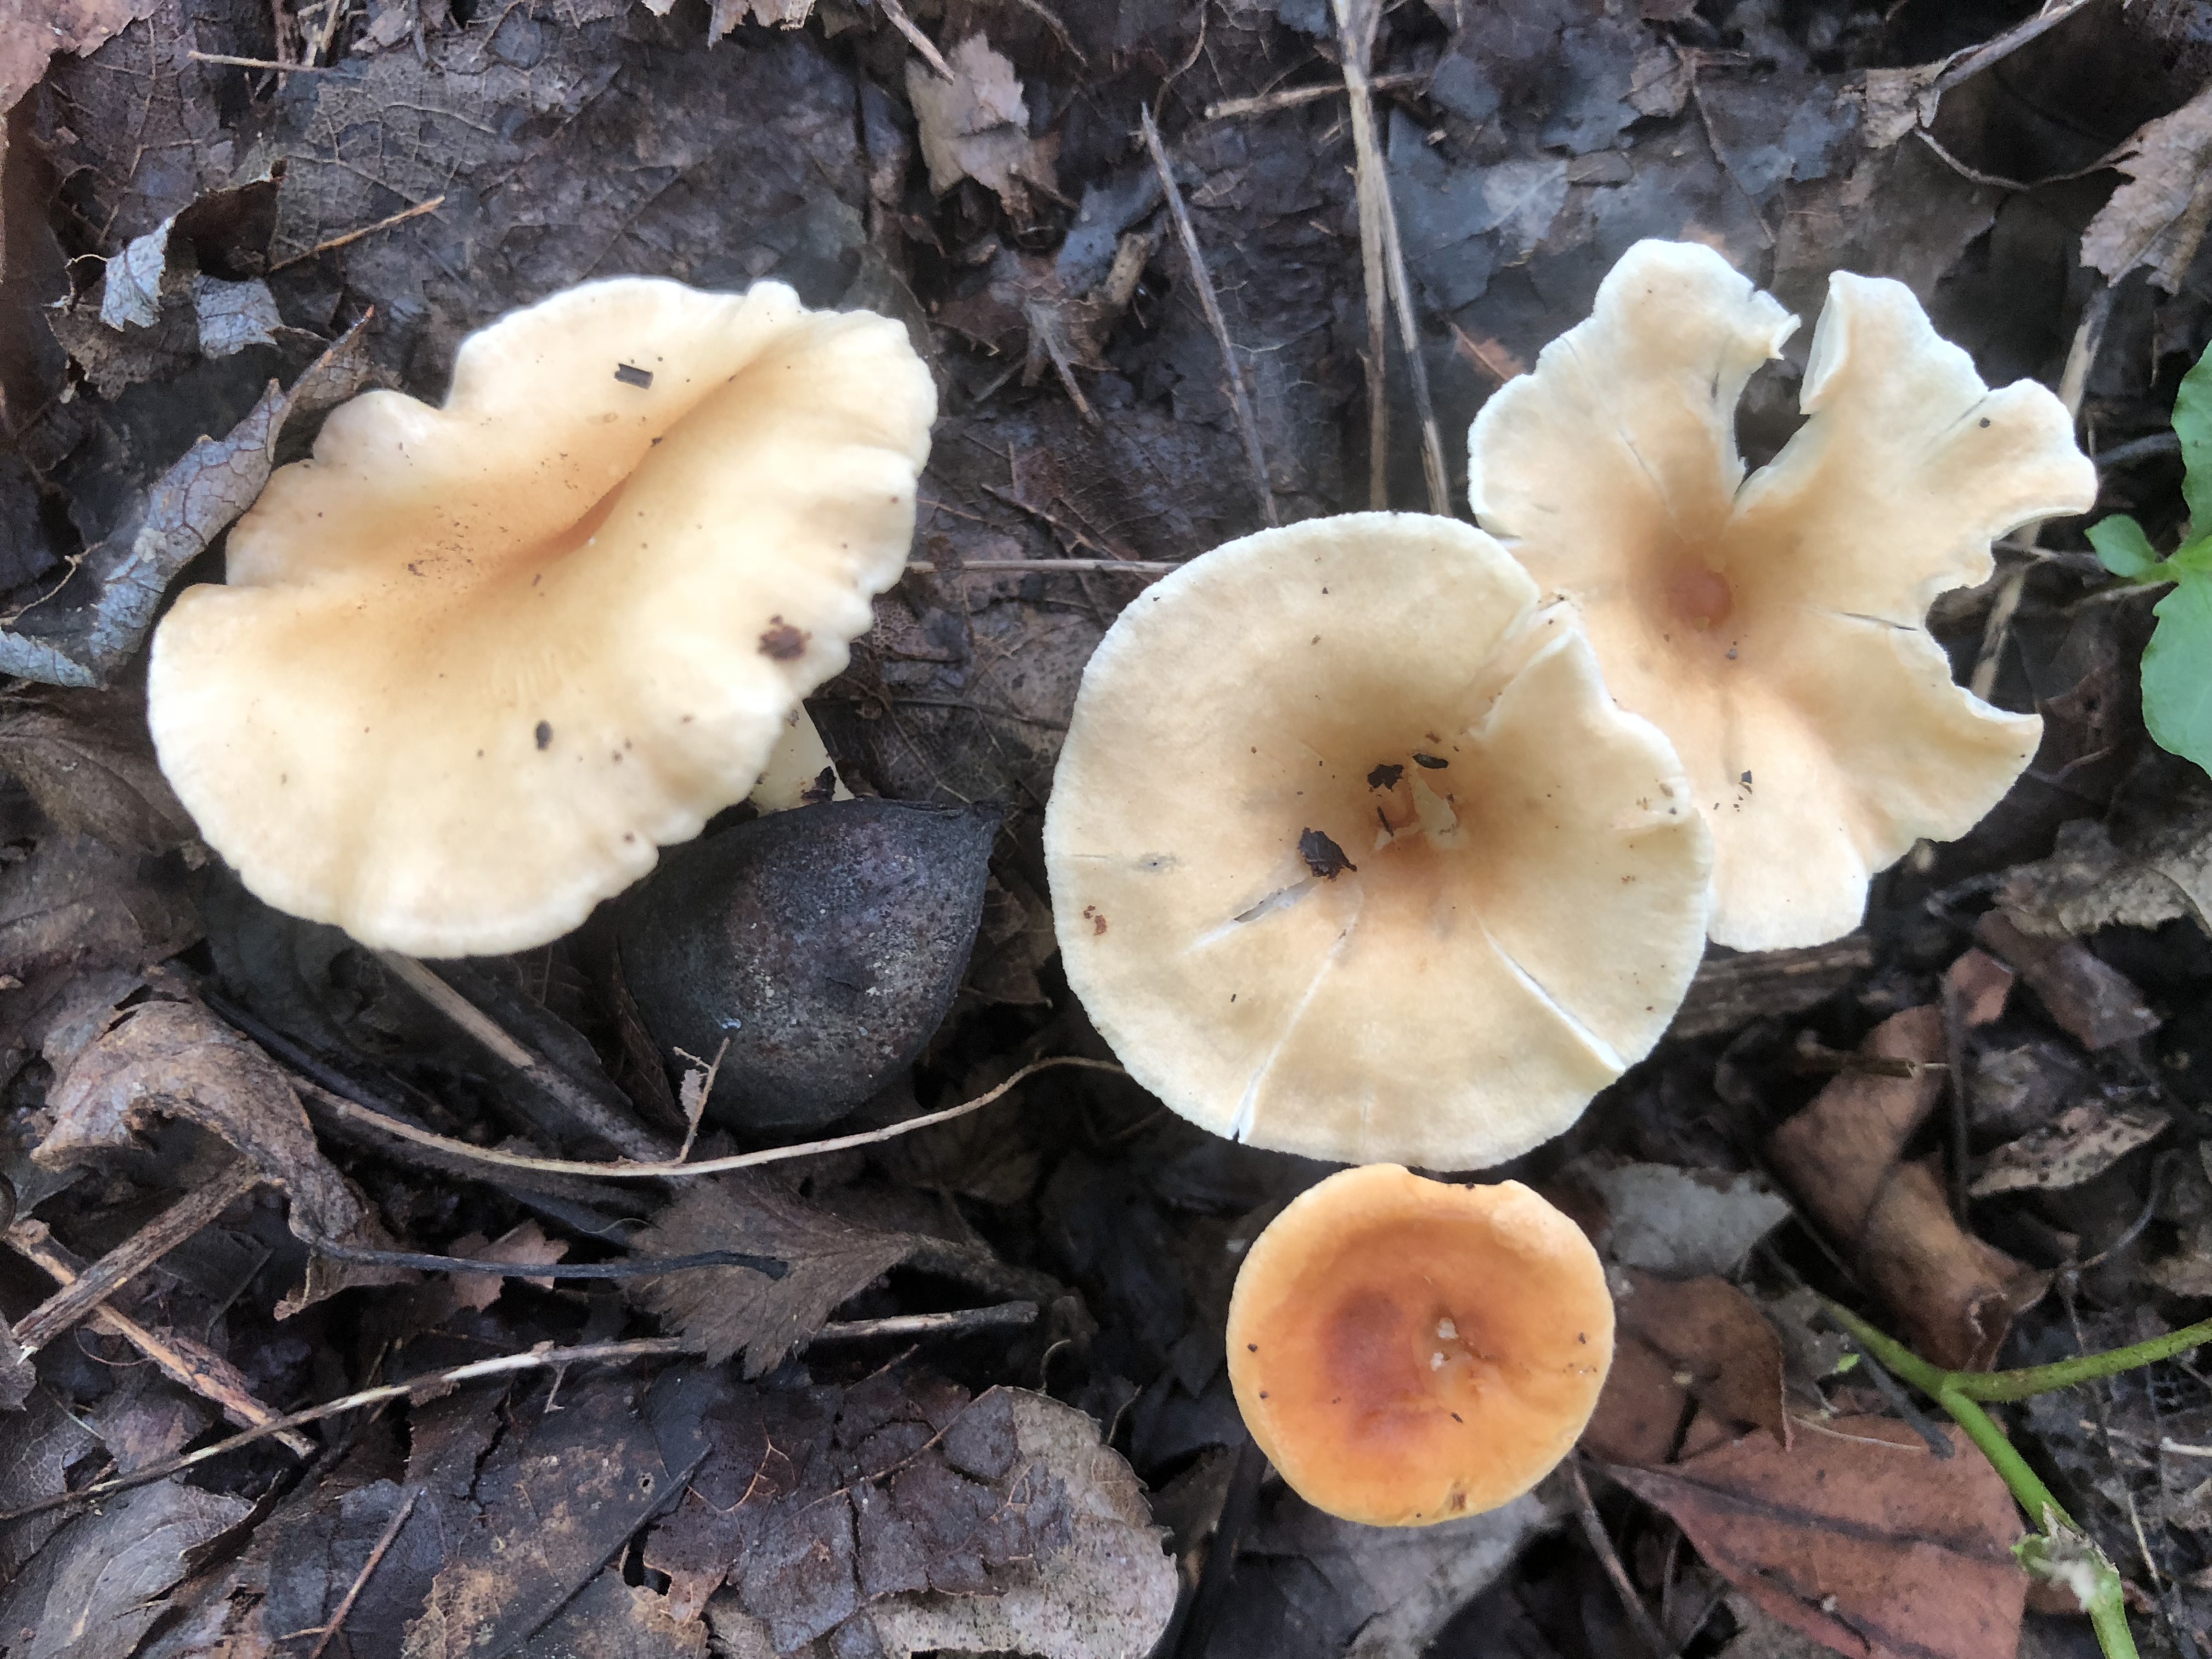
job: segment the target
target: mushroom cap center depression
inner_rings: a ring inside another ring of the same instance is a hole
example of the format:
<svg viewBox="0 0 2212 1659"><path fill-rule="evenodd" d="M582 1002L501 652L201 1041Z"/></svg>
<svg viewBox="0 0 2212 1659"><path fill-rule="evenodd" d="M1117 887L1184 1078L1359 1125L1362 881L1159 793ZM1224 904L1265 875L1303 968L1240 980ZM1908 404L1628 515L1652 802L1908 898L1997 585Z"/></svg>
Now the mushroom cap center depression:
<svg viewBox="0 0 2212 1659"><path fill-rule="evenodd" d="M1675 621L1699 633L1726 622L1735 609L1735 592L1727 577L1692 557L1676 563L1664 578L1663 607Z"/></svg>

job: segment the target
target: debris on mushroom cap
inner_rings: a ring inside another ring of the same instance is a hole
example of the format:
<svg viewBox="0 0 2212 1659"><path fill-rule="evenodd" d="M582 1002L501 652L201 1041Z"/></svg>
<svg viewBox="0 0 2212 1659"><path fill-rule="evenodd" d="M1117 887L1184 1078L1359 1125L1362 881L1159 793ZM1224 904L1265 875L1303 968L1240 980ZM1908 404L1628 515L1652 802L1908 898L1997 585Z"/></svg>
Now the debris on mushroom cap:
<svg viewBox="0 0 2212 1659"><path fill-rule="evenodd" d="M1382 1526L1425 1525L1496 1508L1528 1491L1567 1455L1593 1413L1611 1362L1614 1315L1602 1267L1590 1243L1566 1216L1517 1182L1466 1188L1425 1179L1390 1164L1341 1170L1297 1197L1261 1233L1239 1267L1225 1334L1231 1387L1252 1438L1294 1491L1316 1507L1347 1520Z"/></svg>
<svg viewBox="0 0 2212 1659"><path fill-rule="evenodd" d="M1489 1166L1555 1135L1663 1032L1703 951L1710 878L1710 845L1676 760L1656 727L1614 706L1570 611L1538 608L1535 586L1487 536L1455 520L1417 514L1364 514L1312 521L1233 541L1178 569L1124 610L1085 669L1048 807L1044 850L1068 982L1132 1076L1191 1121L1257 1146L1346 1162L1386 1158L1446 1170Z"/></svg>
<svg viewBox="0 0 2212 1659"><path fill-rule="evenodd" d="M1601 286L1592 316L1545 349L1534 373L1504 385L1480 411L1470 434L1470 497L1477 516L1550 592L1575 600L1615 696L1663 728L1677 747L1717 841L1713 939L1744 950L1806 946L1842 936L1861 919L1869 878L1922 839L1961 836L2004 794L2037 748L2040 720L1996 709L1954 683L1948 659L1923 626L1929 605L1941 592L1987 578L1992 538L2029 520L2089 508L2097 484L2061 402L2033 381L1989 390L1965 351L1937 337L1911 290L1893 281L1835 274L1813 341L1800 398L1808 420L1773 461L1746 482L1733 437L1734 409L1753 370L1778 352L1796 320L1705 246L1646 241L1632 247Z"/></svg>
<svg viewBox="0 0 2212 1659"><path fill-rule="evenodd" d="M574 288L502 319L463 342L444 406L374 391L331 414L309 460L283 468L229 534L228 584L187 589L155 634L149 713L162 767L208 841L263 900L381 947L431 957L511 951L556 938L751 787L801 696L844 667L848 641L872 625L871 597L897 580L908 548L936 397L900 325L869 313L811 313L781 283L714 295L659 279L617 278Z"/></svg>

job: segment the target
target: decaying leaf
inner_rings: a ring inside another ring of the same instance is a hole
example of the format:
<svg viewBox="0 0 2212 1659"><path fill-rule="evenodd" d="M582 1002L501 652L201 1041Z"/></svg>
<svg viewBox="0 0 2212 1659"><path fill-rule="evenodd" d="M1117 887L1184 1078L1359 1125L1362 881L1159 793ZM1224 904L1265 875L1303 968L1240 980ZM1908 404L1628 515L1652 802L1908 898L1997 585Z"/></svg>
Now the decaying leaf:
<svg viewBox="0 0 2212 1659"><path fill-rule="evenodd" d="M2060 825L2051 856L2008 870L1998 891L2007 917L2026 934L2050 938L2082 935L2112 925L2152 928L2185 915L2212 934L2212 801L2192 789L2124 849L2116 845L2106 826L2095 818L2072 819Z"/></svg>
<svg viewBox="0 0 2212 1659"><path fill-rule="evenodd" d="M473 1529L453 1541L422 1613L407 1626L403 1659L463 1659L484 1653L509 1654L550 1622L651 1517L677 1500L690 1466L666 1468L653 1428L633 1407L627 1380L600 1375L564 1388L558 1404L526 1411L484 1461L471 1490L478 1516Z"/></svg>
<svg viewBox="0 0 2212 1659"><path fill-rule="evenodd" d="M127 1659L148 1630L163 1616L166 1594L191 1571L192 1553L247 1516L252 1506L241 1498L191 1487L173 1480L139 1488L70 1522L0 1595L0 1628L8 1632L10 1659Z"/></svg>
<svg viewBox="0 0 2212 1659"><path fill-rule="evenodd" d="M2172 1124L2171 1115L2154 1109L2132 1109L2092 1100L2069 1109L2054 1122L1993 1151L1983 1162L1968 1190L1977 1199L2005 1191L2069 1188L2094 1179L2130 1153L2152 1142Z"/></svg>
<svg viewBox="0 0 2212 1659"><path fill-rule="evenodd" d="M875 1231L849 1225L807 1203L768 1176L741 1172L686 1183L674 1201L631 1241L639 1255L677 1255L725 1249L775 1258L787 1265L780 1280L744 1267L714 1267L632 1282L634 1299L704 1346L714 1363L742 1352L747 1377L762 1376L821 1327L836 1308L909 1255L920 1241L910 1235Z"/></svg>
<svg viewBox="0 0 2212 1659"><path fill-rule="evenodd" d="M1609 1462L1662 1462L1690 1399L1724 1422L1762 1428L1785 1447L1792 1438L1784 1405L1784 1362L1781 1340L1749 1297L1723 1279L1708 1277L1675 1282L1629 1268L1618 1302L1616 1362L1584 1442ZM1624 1365L1622 1351L1632 1346L1646 1350L1660 1362L1655 1365L1637 1356Z"/></svg>
<svg viewBox="0 0 2212 1659"><path fill-rule="evenodd" d="M22 1408L0 1415L0 1509L24 1508L59 1494L64 1489L69 1467L95 1447L94 1436L76 1420L53 1394L42 1389L31 1392L19 1403ZM42 1546L70 1517L58 1509L0 1525L0 1583L11 1583Z"/></svg>
<svg viewBox="0 0 2212 1659"><path fill-rule="evenodd" d="M1011 212L1024 213L1032 185L1053 191L1056 137L1033 140L1029 132L1029 112L1012 64L978 33L954 47L946 58L955 74L949 82L915 58L908 59L907 86L933 190L941 194L969 177L996 192Z"/></svg>
<svg viewBox="0 0 2212 1659"><path fill-rule="evenodd" d="M963 1390L921 1380L903 1389L881 1376L842 1392L817 1389L812 1430L756 1443L770 1449L753 1476L741 1461L692 1488L703 1504L721 1505L728 1539L758 1534L769 1547L744 1554L744 1568L707 1609L720 1648L740 1659L843 1659L850 1654L908 1659L915 1653L1017 1651L1059 1659L1144 1659L1165 1628L1176 1605L1176 1577L1138 1483L1119 1455L1099 1443L1096 1421L1043 1395L1000 1388L969 1401ZM691 1510L689 1505L647 1543L648 1561ZM775 1410L778 1395L765 1395L759 1407ZM835 1481L842 1490L811 1496Z"/></svg>
<svg viewBox="0 0 2212 1659"><path fill-rule="evenodd" d="M32 1156L48 1170L96 1160L104 1151L137 1147L140 1135L159 1119L185 1119L209 1130L254 1162L265 1180L288 1194L291 1230L304 1239L323 1238L372 1248L391 1248L381 1224L352 1185L323 1157L298 1097L284 1074L260 1049L196 1005L156 1000L131 1010L82 1051L54 1082L47 1097L54 1123ZM340 1263L311 1254L304 1285L276 1305L276 1316L283 1318L350 1285L391 1284L405 1276L392 1268Z"/></svg>
<svg viewBox="0 0 2212 1659"><path fill-rule="evenodd" d="M1239 1544L1237 1577L1206 1651L1235 1655L1330 1654L1350 1659L1405 1659L1426 1653L1451 1618L1509 1570L1526 1542L1556 1524L1565 1512L1565 1494L1551 1483L1494 1511L1421 1528L1371 1528L1328 1516L1285 1492L1265 1508L1259 1524ZM1104 1650L1132 1659L1142 1650L1133 1646ZM1285 1615L1304 1641L1285 1641Z"/></svg>
<svg viewBox="0 0 2212 1659"><path fill-rule="evenodd" d="M1860 1048L1863 1054L1918 1062L1924 1068L1908 1079L1846 1072L1827 1085L1812 1103L1784 1124L1769 1144L1775 1167L1838 1247L1849 1252L1905 1328L1911 1346L1937 1364L1965 1370L1990 1364L2014 1316L2040 1298L2049 1279L1960 1229L1951 1212L1941 1180L1929 1163L1903 1161L1903 1147L1942 1095L1944 1074L1931 1068L1945 1053L1942 1012L1931 1006L1904 1011L1878 1026Z"/></svg>
<svg viewBox="0 0 2212 1659"><path fill-rule="evenodd" d="M498 1239L487 1241L479 1234L466 1235L453 1243L447 1254L498 1263L554 1265L565 1258L568 1247L567 1241L548 1238L536 1219L528 1219L503 1233ZM449 1276L454 1304L479 1312L495 1303L508 1280L500 1275L458 1273ZM543 1290L551 1290L555 1281L550 1279L524 1279L515 1281Z"/></svg>
<svg viewBox="0 0 2212 1659"><path fill-rule="evenodd" d="M1606 1221L1601 1246L1607 1256L1624 1266L1675 1276L1725 1275L1733 1272L1755 1244L1789 1216L1791 1205L1762 1176L1751 1171L1729 1174L1646 1163L1611 1164L1588 1158L1563 1173L1563 1179L1590 1188L1603 1203Z"/></svg>
<svg viewBox="0 0 2212 1659"><path fill-rule="evenodd" d="M2156 1030L2161 1023L2131 981L2076 940L2039 938L2023 932L2002 908L1985 913L1977 923L1975 936L1980 945L2018 972L2057 1023L2093 1053Z"/></svg>
<svg viewBox="0 0 2212 1659"><path fill-rule="evenodd" d="M27 981L40 974L66 968L119 967L135 970L176 953L199 938L198 918L183 892L143 854L118 850L83 835L52 834L42 837L21 861L0 867L0 973Z"/></svg>
<svg viewBox="0 0 2212 1659"><path fill-rule="evenodd" d="M1870 1659L2014 1659L2027 1579L2009 1553L2023 1526L2003 1481L1956 1429L1947 1430L1959 1455L1939 1460L1909 1427L1887 1419L1847 1416L1799 1437L1787 1451L1765 1434L1750 1434L1663 1469L1615 1468L1614 1477L1672 1517L1710 1565L1769 1613L1844 1654Z"/></svg>
<svg viewBox="0 0 2212 1659"><path fill-rule="evenodd" d="M2141 265L2150 268L2152 282L2169 294L2178 293L2212 217L2212 87L2208 87L2179 110L2143 125L2114 164L2130 179L2115 191L2082 234L2081 261L2113 283Z"/></svg>
<svg viewBox="0 0 2212 1659"><path fill-rule="evenodd" d="M288 420L326 409L356 391L368 371L358 325L309 366L287 392L273 383L251 413L220 441L204 437L162 475L111 534L85 552L67 579L0 626L0 671L58 686L91 687L106 683L137 651L172 579L258 496L274 464L276 443Z"/></svg>
<svg viewBox="0 0 2212 1659"><path fill-rule="evenodd" d="M151 854L167 851L194 838L194 825L159 769L145 723L143 696L134 690L63 691L21 700L0 708L0 768L18 779L58 828L94 836L114 848Z"/></svg>
<svg viewBox="0 0 2212 1659"><path fill-rule="evenodd" d="M710 1633L703 1619L678 1617L670 1609L669 1598L649 1587L626 1583L619 1563L605 1567L518 1651L519 1659L707 1659Z"/></svg>

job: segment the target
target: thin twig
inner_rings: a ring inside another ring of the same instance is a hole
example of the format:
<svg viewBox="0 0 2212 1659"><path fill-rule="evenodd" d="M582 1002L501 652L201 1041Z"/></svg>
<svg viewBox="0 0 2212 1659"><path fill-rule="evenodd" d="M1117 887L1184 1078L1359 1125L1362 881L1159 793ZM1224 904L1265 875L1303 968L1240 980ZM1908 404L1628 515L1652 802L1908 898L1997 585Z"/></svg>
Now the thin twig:
<svg viewBox="0 0 2212 1659"><path fill-rule="evenodd" d="M1265 523L1273 527L1281 522L1268 475L1254 410L1237 355L1183 198L1148 106L1141 110L1141 133L1163 186L1205 315L1221 353L1232 410L1260 499Z"/></svg>
<svg viewBox="0 0 2212 1659"><path fill-rule="evenodd" d="M465 996L420 961L395 952L378 951L378 958L398 979L502 1062L511 1066L573 1115L577 1122L609 1145L632 1156L665 1155L667 1146L633 1121L618 1116L602 1102L574 1085L554 1066L513 1036Z"/></svg>
<svg viewBox="0 0 2212 1659"><path fill-rule="evenodd" d="M86 1503L160 1480L252 1443L354 1410L410 1397L435 1398L466 1384L489 1377L593 1363L617 1363L635 1358L672 1358L704 1351L702 1345L684 1338L651 1338L560 1348L549 1344L529 1352L478 1361L396 1383L378 1386L260 1423L216 1443L110 1479L0 1513L0 1523Z"/></svg>
<svg viewBox="0 0 2212 1659"><path fill-rule="evenodd" d="M1100 559L1012 559L963 561L957 563L910 561L904 568L908 574L956 574L966 572L993 574L1118 573L1152 577L1168 574L1182 567L1182 562Z"/></svg>
<svg viewBox="0 0 2212 1659"><path fill-rule="evenodd" d="M1601 1563L1632 1627L1654 1659L1671 1659L1674 1649L1657 1626L1615 1551L1589 1491L1578 1457L1570 1457L1565 1465L1582 1530Z"/></svg>
<svg viewBox="0 0 2212 1659"><path fill-rule="evenodd" d="M1346 94L1346 88L1341 80L1287 88L1284 88L1253 96L1227 99L1206 106L1203 118L1210 121L1242 116L1267 113ZM1424 85L1430 76L1421 72L1393 72L1369 76L1369 87L1377 91Z"/></svg>
<svg viewBox="0 0 2212 1659"><path fill-rule="evenodd" d="M957 79L954 71L936 46L912 20L898 0L878 0L878 4L891 24L905 37L933 70L949 82Z"/></svg>
<svg viewBox="0 0 2212 1659"><path fill-rule="evenodd" d="M258 1435L282 1428L276 1413L253 1395L243 1376L228 1359L186 1337L143 1326L110 1306L100 1305L85 1321L94 1332L125 1340L174 1382L217 1407L227 1417ZM26 1218L7 1229L7 1243L66 1287L76 1282L85 1267L53 1239L43 1221ZM282 1434L282 1442L301 1457L311 1455L313 1443L297 1435Z"/></svg>
<svg viewBox="0 0 2212 1659"><path fill-rule="evenodd" d="M1334 0L1344 64L1343 82L1349 97L1357 161L1356 192L1367 332L1364 368L1368 402L1369 507L1378 512L1389 508L1389 414L1387 380L1389 295L1384 267L1384 235L1381 223L1382 204L1388 195L1387 177L1376 183L1381 167L1370 116L1369 83L1364 76L1380 13L1376 0ZM1352 16L1355 7L1360 15L1356 25Z"/></svg>
<svg viewBox="0 0 2212 1659"><path fill-rule="evenodd" d="M213 1176L81 1273L60 1291L39 1305L14 1325L13 1334L26 1353L34 1353L92 1313L137 1275L216 1218L229 1203L259 1184L260 1173L248 1159L234 1158Z"/></svg>
<svg viewBox="0 0 2212 1659"><path fill-rule="evenodd" d="M1451 494L1396 219L1375 120L1369 71L1381 0L1334 0L1357 161L1356 190L1359 203L1364 259L1370 283L1378 264L1396 314L1416 416L1421 428L1423 466L1431 513L1443 516L1450 513ZM1370 422L1379 369L1370 368ZM1375 300L1370 295L1370 349L1373 353ZM1377 466L1370 456L1370 494ZM1369 254L1370 220L1376 249Z"/></svg>
<svg viewBox="0 0 2212 1659"><path fill-rule="evenodd" d="M810 1341L852 1340L888 1337L906 1338L947 1334L988 1328L1023 1326L1035 1322L1039 1310L1035 1302L1014 1301L981 1308L845 1322L827 1322Z"/></svg>
<svg viewBox="0 0 2212 1659"><path fill-rule="evenodd" d="M657 1277L679 1272L716 1267L744 1267L774 1280L787 1276L789 1266L781 1259L730 1250L716 1250L665 1257L635 1256L600 1263L544 1263L370 1249L320 1238L307 1241L313 1253L336 1261L422 1271L527 1279L618 1279Z"/></svg>
<svg viewBox="0 0 2212 1659"><path fill-rule="evenodd" d="M479 1164L553 1174L576 1175L617 1180L656 1180L701 1176L882 1143L915 1131L953 1121L989 1105L1032 1074L1064 1066L1121 1074L1119 1065L1079 1056L1056 1056L1028 1064L994 1089L964 1103L881 1128L819 1140L693 1162L623 1160L597 1162L544 1158L507 1152L439 1135L377 1112L310 1082L302 1085L335 1114L392 1136ZM532 1272L541 1275L550 1270L533 1266Z"/></svg>
<svg viewBox="0 0 2212 1659"><path fill-rule="evenodd" d="M343 1626L369 1579L373 1576L414 1510L422 1491L419 1486L410 1489L405 1500L382 1532L357 1576L329 1621L318 1631L318 1640L304 1659L319 1659ZM304 1631L294 1633L295 1637L310 1633Z"/></svg>
<svg viewBox="0 0 2212 1659"><path fill-rule="evenodd" d="M187 53L188 59L196 62L275 71L283 74L331 72L335 66L288 63L276 60L202 52L194 49Z"/></svg>
<svg viewBox="0 0 2212 1659"><path fill-rule="evenodd" d="M270 273L295 265L437 210L444 204L447 197L441 194L375 222L327 240L303 252L278 261L268 267ZM293 72L301 72L308 66L291 66Z"/></svg>

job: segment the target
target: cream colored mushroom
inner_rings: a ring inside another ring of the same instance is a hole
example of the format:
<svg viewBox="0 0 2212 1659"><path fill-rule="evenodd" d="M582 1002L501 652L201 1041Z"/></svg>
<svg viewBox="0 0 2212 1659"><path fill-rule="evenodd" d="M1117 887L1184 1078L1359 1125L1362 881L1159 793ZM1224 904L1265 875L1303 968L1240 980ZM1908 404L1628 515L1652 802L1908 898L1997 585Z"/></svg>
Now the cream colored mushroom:
<svg viewBox="0 0 2212 1659"><path fill-rule="evenodd" d="M779 283L722 295L657 279L619 278L574 288L502 319L463 343L443 407L375 391L331 413L308 460L280 469L228 538L228 584L187 589L155 634L149 713L162 767L207 840L264 900L384 948L429 957L514 951L554 939L652 867L658 846L694 836L709 815L750 792L804 694L836 672L905 560L935 399L932 380L899 325L872 314L811 313Z"/></svg>
<svg viewBox="0 0 2212 1659"><path fill-rule="evenodd" d="M1486 535L1449 519L1384 513L1316 520L1231 542L1178 569L1124 610L1087 666L1059 764L1044 830L1055 923L1070 984L1133 1077L1195 1124L1257 1145L1331 1159L1470 1169L1498 1163L1559 1133L1664 1030L1702 952L1710 875L1709 842L1677 763L1656 728L1613 706L1570 611L1538 608L1536 586Z"/></svg>
<svg viewBox="0 0 2212 1659"><path fill-rule="evenodd" d="M1997 710L1960 686L1923 620L1936 594L1988 576L1992 538L2026 522L2092 506L2096 480L2059 400L2031 381L1990 391L1963 350L1937 337L1910 290L1894 281L1834 275L1800 392L1807 421L1775 459L1747 480L1733 439L1734 410L1750 374L1781 348L1796 320L1705 246L1647 241L1633 246L1601 284L1592 316L1544 349L1535 370L1494 393L1470 430L1470 498L1476 514L1544 587L1576 603L1614 696L1665 729L1680 755L1716 841L1715 940L1747 950L1808 945L1843 935L1860 921L1869 878L1914 844L1963 835L2003 795L2036 750L2039 719Z"/></svg>

